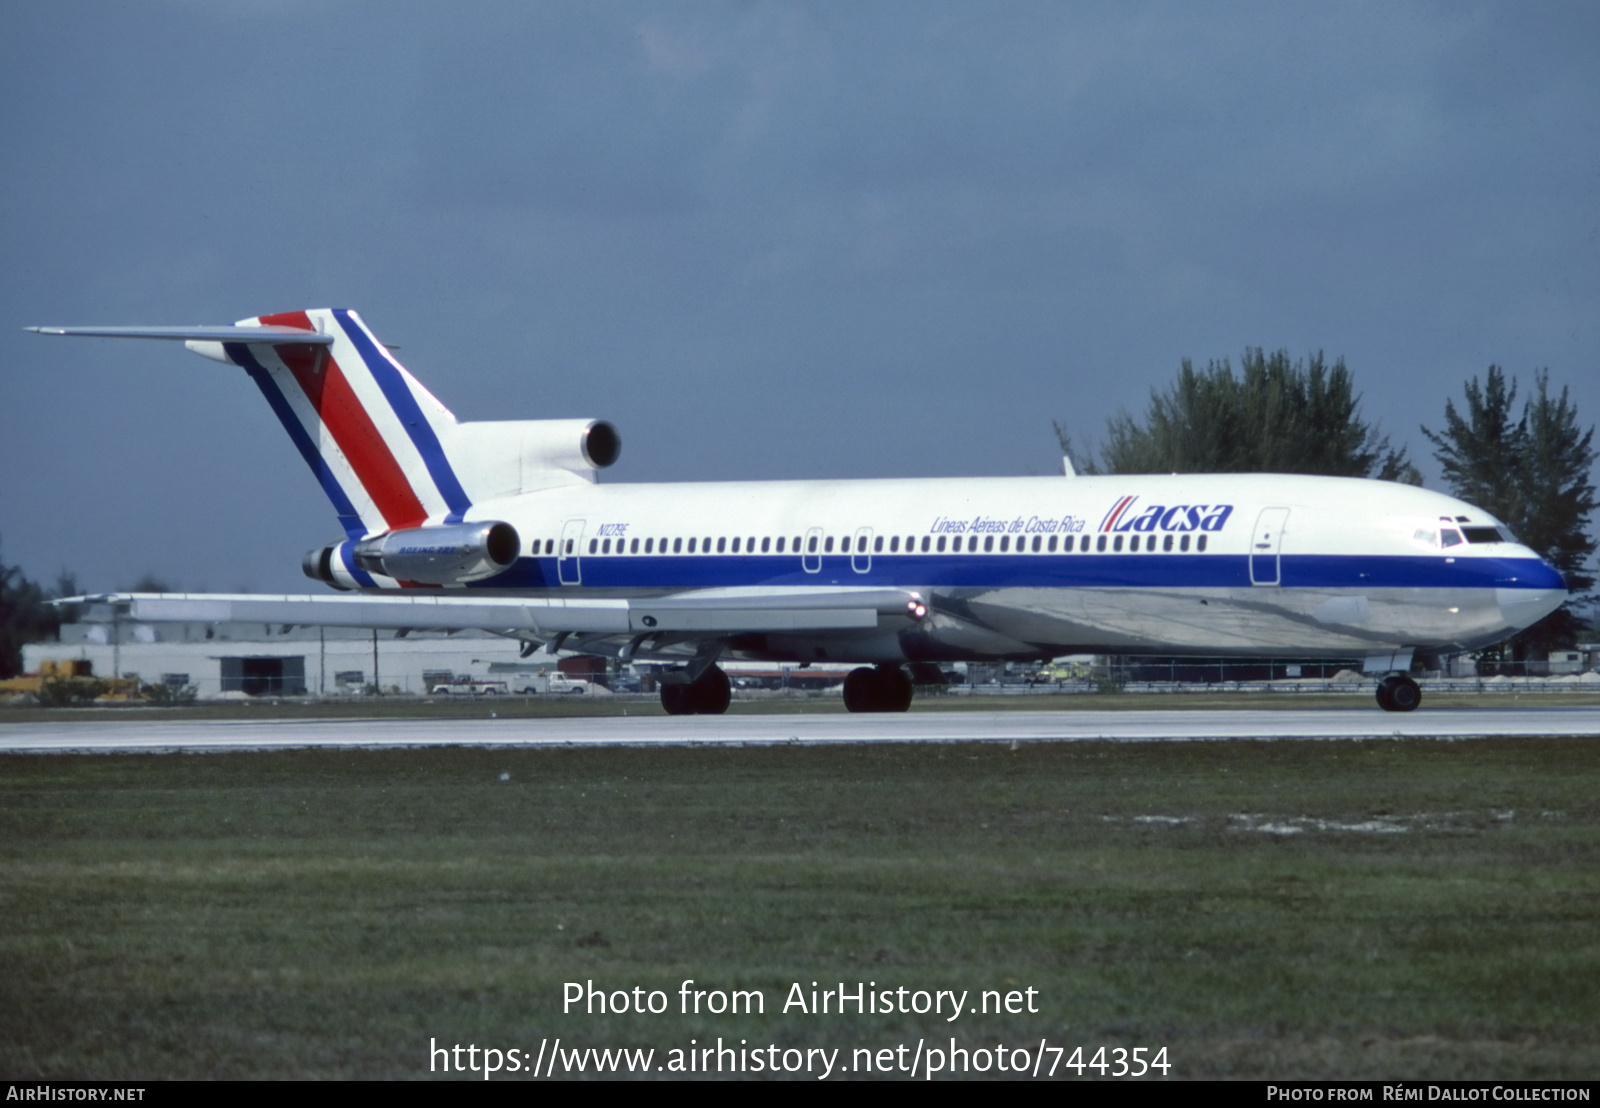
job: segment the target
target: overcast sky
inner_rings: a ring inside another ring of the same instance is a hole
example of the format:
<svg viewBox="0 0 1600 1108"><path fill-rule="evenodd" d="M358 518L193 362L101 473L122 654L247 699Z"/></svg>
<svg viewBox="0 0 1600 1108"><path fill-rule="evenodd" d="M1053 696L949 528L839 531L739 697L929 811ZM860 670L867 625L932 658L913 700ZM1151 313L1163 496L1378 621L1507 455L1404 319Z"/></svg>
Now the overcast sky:
<svg viewBox="0 0 1600 1108"><path fill-rule="evenodd" d="M1138 413L1187 356L1202 363L1256 346L1345 358L1364 397L1363 410L1438 479L1418 424L1440 426L1445 400L1491 363L1571 389L1586 426L1600 413L1600 4L1572 3L499 3L341 3L324 0L7 1L0 8L0 559L45 582L69 568L87 588L125 587L147 572L187 588L304 591L300 553L341 536L330 506L247 376L167 344L43 338L20 330L30 324L189 324L309 307L353 307L460 418L607 417L625 439L615 481L1049 473L1060 468L1051 419L1090 439L1122 407Z"/></svg>

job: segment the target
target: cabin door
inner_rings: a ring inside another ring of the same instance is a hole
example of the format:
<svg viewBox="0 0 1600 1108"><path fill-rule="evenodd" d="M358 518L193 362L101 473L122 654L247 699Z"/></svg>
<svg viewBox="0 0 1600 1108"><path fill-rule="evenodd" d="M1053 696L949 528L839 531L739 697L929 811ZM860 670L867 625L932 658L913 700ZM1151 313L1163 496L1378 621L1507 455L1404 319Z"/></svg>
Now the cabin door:
<svg viewBox="0 0 1600 1108"><path fill-rule="evenodd" d="M1278 585L1280 581L1280 553L1282 537L1289 513L1289 508L1275 507L1263 509L1259 514L1251 541L1250 558L1250 576L1253 585Z"/></svg>
<svg viewBox="0 0 1600 1108"><path fill-rule="evenodd" d="M581 585L581 552L586 520L567 520L563 526L558 554L558 579L561 585Z"/></svg>
<svg viewBox="0 0 1600 1108"><path fill-rule="evenodd" d="M802 567L805 573L820 573L822 559L821 548L824 528L814 527L807 530L802 556Z"/></svg>
<svg viewBox="0 0 1600 1108"><path fill-rule="evenodd" d="M870 546L873 535L873 529L869 527L862 527L857 530L852 551L852 570L860 575L870 572L872 559L872 553Z"/></svg>

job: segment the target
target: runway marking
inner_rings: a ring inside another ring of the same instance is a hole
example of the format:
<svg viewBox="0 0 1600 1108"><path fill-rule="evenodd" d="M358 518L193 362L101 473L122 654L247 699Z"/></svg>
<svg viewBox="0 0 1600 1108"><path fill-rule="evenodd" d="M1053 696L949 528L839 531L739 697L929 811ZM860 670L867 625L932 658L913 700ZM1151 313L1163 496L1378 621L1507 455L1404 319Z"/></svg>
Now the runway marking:
<svg viewBox="0 0 1600 1108"><path fill-rule="evenodd" d="M1600 707L1429 709L1403 716L1374 710L1308 711L1290 709L1031 712L970 712L863 715L585 717L557 719L200 721L193 720L0 723L0 753L264 750L313 747L392 748L451 746L497 747L584 745L746 745L909 742L1166 741L1276 740L1435 739L1600 735Z"/></svg>

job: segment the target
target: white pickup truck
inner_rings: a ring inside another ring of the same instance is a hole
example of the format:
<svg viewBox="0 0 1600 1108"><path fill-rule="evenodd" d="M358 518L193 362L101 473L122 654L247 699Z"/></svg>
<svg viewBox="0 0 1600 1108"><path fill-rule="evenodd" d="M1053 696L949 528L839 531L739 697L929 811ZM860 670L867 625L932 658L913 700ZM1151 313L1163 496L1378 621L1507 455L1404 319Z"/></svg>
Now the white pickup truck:
<svg viewBox="0 0 1600 1108"><path fill-rule="evenodd" d="M506 681L502 679L477 677L470 675L455 676L449 683L440 682L434 685L430 691L434 695L463 696L506 695L510 690Z"/></svg>
<svg viewBox="0 0 1600 1108"><path fill-rule="evenodd" d="M517 692L523 695L561 694L590 694L596 688L587 680L571 678L564 674L557 672L548 674L532 674L518 678L514 687Z"/></svg>

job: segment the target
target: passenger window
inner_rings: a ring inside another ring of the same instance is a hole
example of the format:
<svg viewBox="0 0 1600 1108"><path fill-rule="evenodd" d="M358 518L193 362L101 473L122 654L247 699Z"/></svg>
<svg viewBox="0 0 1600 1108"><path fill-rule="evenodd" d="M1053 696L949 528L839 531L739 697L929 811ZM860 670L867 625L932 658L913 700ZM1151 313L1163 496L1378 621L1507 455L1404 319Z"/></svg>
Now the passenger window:
<svg viewBox="0 0 1600 1108"><path fill-rule="evenodd" d="M711 553L712 545L712 541L710 537L705 537L702 542L701 547L702 553L708 554Z"/></svg>
<svg viewBox="0 0 1600 1108"><path fill-rule="evenodd" d="M937 540L937 552L944 552L946 548L946 537L941 535Z"/></svg>
<svg viewBox="0 0 1600 1108"><path fill-rule="evenodd" d="M894 553L898 552L899 544L900 540L898 536L892 536L890 542L890 552Z"/></svg>
<svg viewBox="0 0 1600 1108"><path fill-rule="evenodd" d="M874 541L874 552L882 552L883 548L883 543L884 541L882 536L877 536Z"/></svg>
<svg viewBox="0 0 1600 1108"><path fill-rule="evenodd" d="M683 541L681 537L673 539L673 553L681 553Z"/></svg>
<svg viewBox="0 0 1600 1108"><path fill-rule="evenodd" d="M1038 552L1041 550L1042 536L1035 535L1032 541L1032 552Z"/></svg>
<svg viewBox="0 0 1600 1108"><path fill-rule="evenodd" d="M771 537L763 537L761 541L761 552L764 554L769 552L771 547Z"/></svg>
<svg viewBox="0 0 1600 1108"><path fill-rule="evenodd" d="M717 541L717 553L724 553L726 549L726 538L719 537ZM708 547L709 545L709 539L708 541Z"/></svg>
<svg viewBox="0 0 1600 1108"><path fill-rule="evenodd" d="M781 536L776 539L776 553L783 553L785 545L785 538Z"/></svg>
<svg viewBox="0 0 1600 1108"><path fill-rule="evenodd" d="M1190 544L1190 536L1184 533L1180 538L1179 548L1181 553L1188 551Z"/></svg>
<svg viewBox="0 0 1600 1108"><path fill-rule="evenodd" d="M817 549L817 543L818 541L816 536L811 536L809 540L809 553L815 553Z"/></svg>
<svg viewBox="0 0 1600 1108"><path fill-rule="evenodd" d="M603 541L601 553L604 554L611 554L611 540L608 538Z"/></svg>
<svg viewBox="0 0 1600 1108"><path fill-rule="evenodd" d="M1114 538L1113 545L1113 552L1121 552L1123 545L1123 537L1119 535Z"/></svg>
<svg viewBox="0 0 1600 1108"><path fill-rule="evenodd" d="M1197 537L1197 552L1205 552L1207 545L1207 536L1203 534Z"/></svg>
<svg viewBox="0 0 1600 1108"><path fill-rule="evenodd" d="M1163 540L1163 551L1170 552L1173 548L1174 536L1168 533Z"/></svg>
<svg viewBox="0 0 1600 1108"><path fill-rule="evenodd" d="M653 546L654 542L653 538L647 538L645 541L644 553L649 554L653 552Z"/></svg>
<svg viewBox="0 0 1600 1108"><path fill-rule="evenodd" d="M985 540L985 551L990 553L993 549L994 536L987 536ZM1002 552L1006 551L1009 546L1009 536L1001 538L1001 548Z"/></svg>
<svg viewBox="0 0 1600 1108"><path fill-rule="evenodd" d="M921 552L929 552L931 536L923 536L921 543ZM941 552L944 548L943 540L941 537L939 544L939 549Z"/></svg>
<svg viewBox="0 0 1600 1108"><path fill-rule="evenodd" d="M554 540L546 540L545 545L545 554L548 555L554 552Z"/></svg>
<svg viewBox="0 0 1600 1108"><path fill-rule="evenodd" d="M589 546L589 554L595 554L598 548L596 539L591 539Z"/></svg>
<svg viewBox="0 0 1600 1108"><path fill-rule="evenodd" d="M830 553L833 551L834 540L832 536L827 536L824 541L824 553Z"/></svg>
<svg viewBox="0 0 1600 1108"><path fill-rule="evenodd" d="M1053 553L1056 551L1058 542L1058 536L1053 535L1049 538L1047 546L1048 552Z"/></svg>
<svg viewBox="0 0 1600 1108"><path fill-rule="evenodd" d="M734 553L740 553L740 545L741 541L739 537L733 537L731 551Z"/></svg>
<svg viewBox="0 0 1600 1108"><path fill-rule="evenodd" d="M565 546L565 552L569 557L573 552L573 548L574 544L572 539L567 539Z"/></svg>
<svg viewBox="0 0 1600 1108"><path fill-rule="evenodd" d="M630 554L636 554L639 552L640 542L637 538L631 539L630 548Z"/></svg>
<svg viewBox="0 0 1600 1108"><path fill-rule="evenodd" d="M1096 552L1105 552L1107 541L1107 537L1103 534L1097 537Z"/></svg>
<svg viewBox="0 0 1600 1108"><path fill-rule="evenodd" d="M687 552L691 554L695 553L697 540L692 536L688 541L688 545Z"/></svg>

